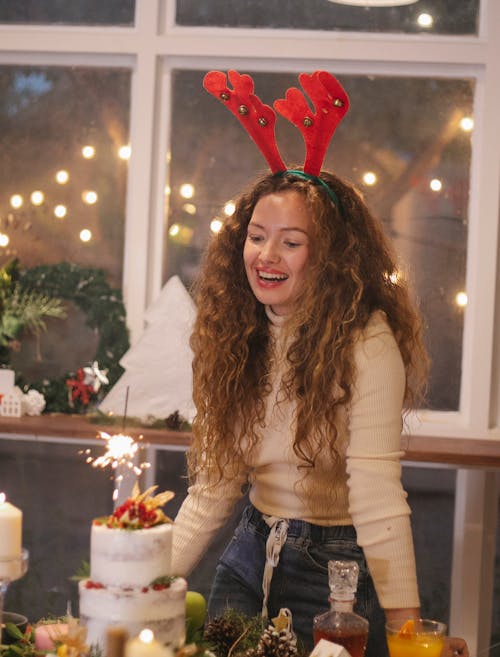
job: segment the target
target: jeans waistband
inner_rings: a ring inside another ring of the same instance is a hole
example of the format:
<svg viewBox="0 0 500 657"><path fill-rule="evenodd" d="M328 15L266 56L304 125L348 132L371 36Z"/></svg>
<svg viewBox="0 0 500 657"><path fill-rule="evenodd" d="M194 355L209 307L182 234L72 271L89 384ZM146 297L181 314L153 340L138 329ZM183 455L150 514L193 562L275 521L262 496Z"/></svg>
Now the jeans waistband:
<svg viewBox="0 0 500 657"><path fill-rule="evenodd" d="M356 529L351 525L322 526L296 519L288 519L288 537L309 539L313 542L318 543L341 539L352 540L356 541ZM250 503L243 512L242 521L254 527L261 533L265 535L269 534L270 529L263 517L263 514Z"/></svg>

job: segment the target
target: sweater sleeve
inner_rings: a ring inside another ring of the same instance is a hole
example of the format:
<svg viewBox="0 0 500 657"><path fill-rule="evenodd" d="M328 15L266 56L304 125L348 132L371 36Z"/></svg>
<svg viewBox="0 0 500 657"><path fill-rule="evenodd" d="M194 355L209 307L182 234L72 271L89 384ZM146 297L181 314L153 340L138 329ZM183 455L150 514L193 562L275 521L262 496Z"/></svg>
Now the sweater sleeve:
<svg viewBox="0 0 500 657"><path fill-rule="evenodd" d="M413 542L409 516L410 511L401 482L400 446L402 406L405 387L405 371L400 352L391 330L379 314L370 323L355 348L357 375L350 415L350 437L347 452L347 466L349 493L349 509L357 534L359 543L363 548L381 605L385 608L419 607L419 602Z"/></svg>
<svg viewBox="0 0 500 657"><path fill-rule="evenodd" d="M188 489L188 494L181 507L174 521L172 560L172 572L177 575L186 576L192 571L205 553L218 531L228 519L236 503L243 495L243 487L248 476L244 473L229 479L225 479L214 486L207 486L207 478L202 476Z"/></svg>

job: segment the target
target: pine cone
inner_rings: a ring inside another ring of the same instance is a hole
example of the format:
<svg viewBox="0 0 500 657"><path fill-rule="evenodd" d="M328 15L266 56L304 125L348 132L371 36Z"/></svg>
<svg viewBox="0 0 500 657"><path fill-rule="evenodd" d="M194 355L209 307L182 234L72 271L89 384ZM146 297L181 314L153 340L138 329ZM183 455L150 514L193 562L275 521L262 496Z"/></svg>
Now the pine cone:
<svg viewBox="0 0 500 657"><path fill-rule="evenodd" d="M269 626L262 634L256 649L252 655L248 655L248 657L294 657L297 655L296 638L287 630L278 631L274 626Z"/></svg>
<svg viewBox="0 0 500 657"><path fill-rule="evenodd" d="M230 618L226 616L221 616L213 619L206 625L204 632L204 640L210 647L217 657L226 657L230 649L235 642L241 635L244 630L243 624L239 618Z"/></svg>
<svg viewBox="0 0 500 657"><path fill-rule="evenodd" d="M259 657L259 655L256 648L250 648L244 653L244 657Z"/></svg>

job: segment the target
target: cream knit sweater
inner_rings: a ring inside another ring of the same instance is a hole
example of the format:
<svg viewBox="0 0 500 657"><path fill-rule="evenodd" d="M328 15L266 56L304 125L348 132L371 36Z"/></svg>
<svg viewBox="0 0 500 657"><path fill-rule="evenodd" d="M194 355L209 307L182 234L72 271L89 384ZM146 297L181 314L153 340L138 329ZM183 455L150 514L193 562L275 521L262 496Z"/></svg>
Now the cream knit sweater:
<svg viewBox="0 0 500 657"><path fill-rule="evenodd" d="M307 497L296 483L303 477L297 469L299 462L292 449L293 426L293 404L280 400L278 393L280 377L283 367L283 347L280 343L280 318L268 310L276 345L274 388L268 398L266 425L260 443L249 459L246 472L209 490L200 479L189 488L188 494L175 520L172 571L177 574L187 575L205 553L216 533L229 517L245 483L251 481L250 498L253 505L263 513L280 517L300 519L323 526L353 524L356 529L359 545L363 547L382 608L419 607L413 544L409 516L410 512L401 483L400 450L401 415L406 376L399 350L383 313L375 312L355 348L357 376L348 418L346 413L340 438L345 446L346 462L345 472L333 477L326 457L311 476ZM325 511L322 490L329 485L335 489L336 504Z"/></svg>

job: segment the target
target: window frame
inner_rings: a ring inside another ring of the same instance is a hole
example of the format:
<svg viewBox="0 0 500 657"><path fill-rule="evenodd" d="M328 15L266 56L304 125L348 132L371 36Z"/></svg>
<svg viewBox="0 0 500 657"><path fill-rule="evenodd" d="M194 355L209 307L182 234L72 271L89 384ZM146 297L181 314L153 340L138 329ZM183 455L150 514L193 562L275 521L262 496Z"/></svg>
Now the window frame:
<svg viewBox="0 0 500 657"><path fill-rule="evenodd" d="M490 0L481 1L478 36L460 36L306 31L187 27L175 26L175 0L137 0L134 27L55 26L1 26L0 64L68 66L128 67L132 70L130 136L132 149L128 177L126 207L123 288L132 344L138 341L143 329L144 311L161 290L165 216L165 187L168 177L171 71L177 68L207 70L211 68L297 72L326 68L340 74L359 74L475 78L474 128L472 148L467 255L466 286L469 300L464 322L460 408L457 412L422 411L409 417L409 429L413 434L474 438L500 438L500 337L495 332L495 320L500 315L499 266L500 133L497 123L500 107L500 45L493 26L500 24L500 3Z"/></svg>

